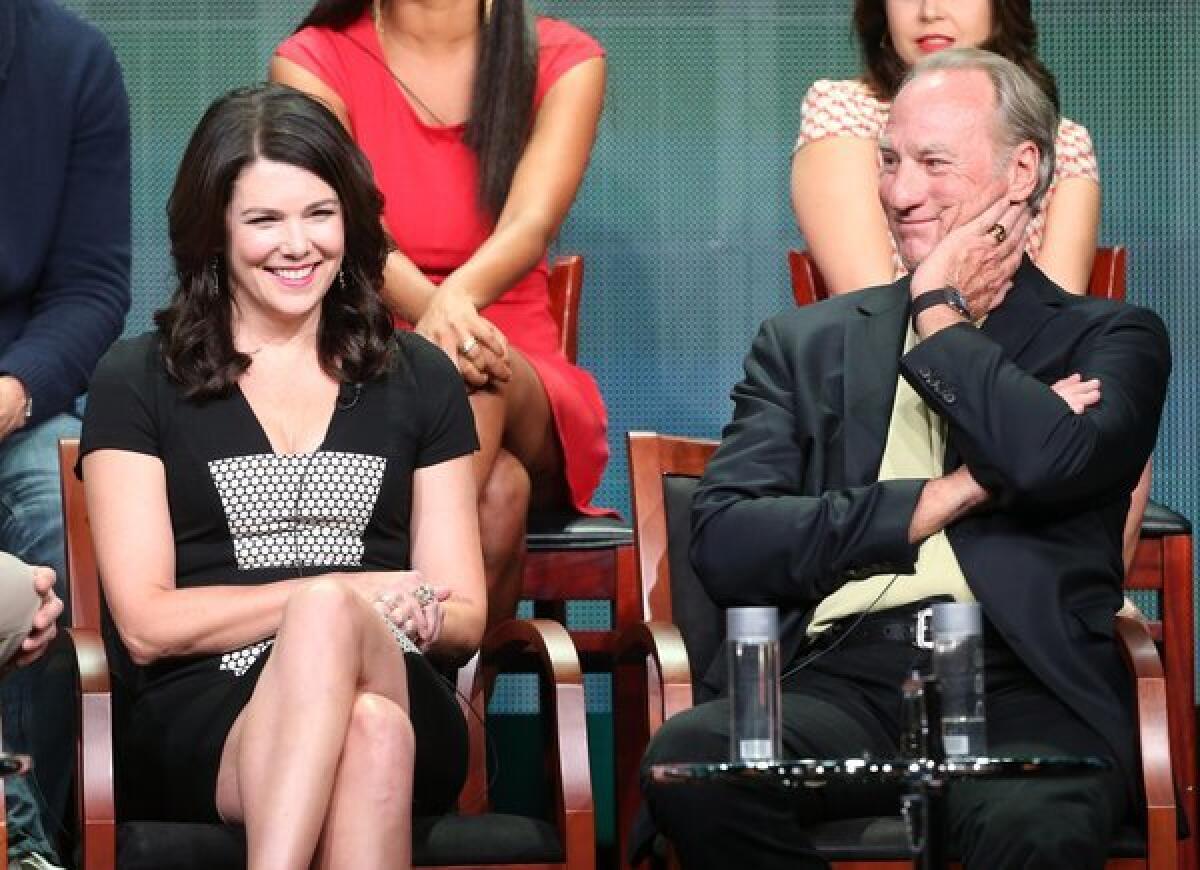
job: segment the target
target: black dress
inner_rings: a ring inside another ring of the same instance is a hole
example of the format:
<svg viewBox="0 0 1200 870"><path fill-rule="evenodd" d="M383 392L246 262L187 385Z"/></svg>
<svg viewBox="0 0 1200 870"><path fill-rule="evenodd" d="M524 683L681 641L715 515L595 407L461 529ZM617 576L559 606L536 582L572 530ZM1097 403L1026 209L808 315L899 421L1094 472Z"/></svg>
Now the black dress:
<svg viewBox="0 0 1200 870"><path fill-rule="evenodd" d="M166 375L155 332L116 344L99 364L90 388L80 454L109 447L156 456L163 461L175 548L176 587L251 585L336 571L409 569L413 470L469 453L478 447L474 424L460 376L441 350L412 333L397 333L398 352L388 374L367 383L343 386L321 447L311 454L277 455L244 396L236 387L227 398L190 402ZM134 665L111 630L106 635L113 661L119 791L122 817L191 821L216 821L215 786L221 751L234 720L247 702L270 651L272 637L223 654L165 659L144 668ZM411 706L417 749L413 814L439 813L452 803L466 773L466 726L450 680L421 655L406 655Z"/></svg>

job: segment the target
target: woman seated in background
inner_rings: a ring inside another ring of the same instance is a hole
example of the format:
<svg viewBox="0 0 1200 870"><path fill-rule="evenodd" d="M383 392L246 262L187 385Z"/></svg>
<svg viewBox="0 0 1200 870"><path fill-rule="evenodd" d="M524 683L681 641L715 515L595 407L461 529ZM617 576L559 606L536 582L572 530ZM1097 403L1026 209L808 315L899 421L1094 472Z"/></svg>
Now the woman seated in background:
<svg viewBox="0 0 1200 870"><path fill-rule="evenodd" d="M1043 89L1057 108L1059 103L1055 79L1036 55L1036 30L1028 0L855 0L853 20L866 68L861 79L839 81L821 80L813 84L805 97L792 166L792 201L802 235L831 293L841 293L891 281L903 273L878 197L878 140L888 117L891 100L908 69L923 55L952 47L981 47L995 52L1020 65ZM1027 251L1043 271L1067 291L1086 293L1098 232L1100 196L1096 158L1087 129L1063 117L1057 134L1055 179L1028 233Z"/></svg>
<svg viewBox="0 0 1200 870"><path fill-rule="evenodd" d="M478 648L485 620L485 597L470 462L477 441L459 374L435 346L410 333L396 335L378 295L388 248L369 165L332 113L291 88L271 85L235 91L211 105L187 146L169 202L169 235L179 284L168 307L156 314L157 331L117 344L100 364L92 384L81 440L82 469L100 573L119 639L116 671L125 676L118 763L123 807L132 817L245 824L250 868L408 866L412 812L437 813L452 805L465 775L467 729L446 672Z"/></svg>
<svg viewBox="0 0 1200 870"><path fill-rule="evenodd" d="M952 47L979 47L996 52L1021 66L1059 107L1055 78L1038 58L1030 0L854 0L853 21L866 68L861 80L820 80L812 85L803 101L801 127L793 156L791 194L799 228L830 293L837 294L890 282L904 273L878 197L878 140L888 117L890 102L907 71L923 55ZM1041 209L1032 219L1026 250L1042 271L1064 289L1075 294L1086 293L1096 246L1100 212L1100 191L1096 158L1088 130L1070 119L1062 118L1057 132L1055 177ZM1123 547L1126 572L1130 568L1150 490L1149 465L1131 496ZM1075 388L1074 382L1063 384L1062 390Z"/></svg>
<svg viewBox="0 0 1200 870"><path fill-rule="evenodd" d="M519 597L528 508L571 508L586 513L607 461L606 414L593 377L564 359L548 305L546 253L577 193L594 142L603 100L605 64L600 44L566 22L542 17L528 21L522 0L318 0L295 34L280 45L270 67L270 78L312 93L332 108L368 156L386 200L385 223L396 247L388 259L382 296L396 319L435 342L455 361L468 387L481 447L474 464L491 625L513 615Z"/></svg>

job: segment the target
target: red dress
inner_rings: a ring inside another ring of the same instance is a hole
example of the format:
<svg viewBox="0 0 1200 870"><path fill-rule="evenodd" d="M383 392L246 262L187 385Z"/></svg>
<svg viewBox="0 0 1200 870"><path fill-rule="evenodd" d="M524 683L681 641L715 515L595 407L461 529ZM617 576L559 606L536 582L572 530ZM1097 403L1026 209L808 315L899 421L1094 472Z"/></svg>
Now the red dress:
<svg viewBox="0 0 1200 870"><path fill-rule="evenodd" d="M436 284L464 263L492 233L494 221L477 205L477 160L463 141L464 125L441 127L424 124L391 75L369 12L343 31L306 27L280 44L277 54L314 74L339 95L347 110L352 135L371 161L378 186L385 196L385 222L400 250ZM557 327L548 309L548 266L544 256L537 266L480 313L497 326L534 367L548 397L565 460L565 474L573 507L583 512L597 513L589 504L607 463L606 413L597 385L589 373L567 361L558 348ZM584 60L603 55L603 48L591 36L563 21L541 17L537 20L538 58L535 108L562 74Z"/></svg>

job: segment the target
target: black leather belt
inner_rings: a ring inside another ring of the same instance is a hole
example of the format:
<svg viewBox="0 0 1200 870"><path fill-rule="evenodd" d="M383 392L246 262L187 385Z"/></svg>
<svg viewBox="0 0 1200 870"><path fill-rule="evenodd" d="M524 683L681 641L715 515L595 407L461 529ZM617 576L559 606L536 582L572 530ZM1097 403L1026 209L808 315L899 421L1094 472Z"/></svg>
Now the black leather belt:
<svg viewBox="0 0 1200 870"><path fill-rule="evenodd" d="M828 645L836 642L841 646L864 643L893 642L906 644L919 649L931 649L933 645L931 625L932 603L953 599L937 597L874 613L868 613L865 617L851 616L837 621L812 641L818 645Z"/></svg>

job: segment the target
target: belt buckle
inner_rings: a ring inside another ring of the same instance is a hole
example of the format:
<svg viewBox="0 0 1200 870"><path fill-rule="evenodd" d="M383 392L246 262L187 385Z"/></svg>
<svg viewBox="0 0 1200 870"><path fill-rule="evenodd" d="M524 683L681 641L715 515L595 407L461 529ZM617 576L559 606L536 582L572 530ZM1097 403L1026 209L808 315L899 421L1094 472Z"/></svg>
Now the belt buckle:
<svg viewBox="0 0 1200 870"><path fill-rule="evenodd" d="M931 625L932 613L932 606L928 606L916 612L915 617L915 633L914 644L918 649L931 650L934 645Z"/></svg>

